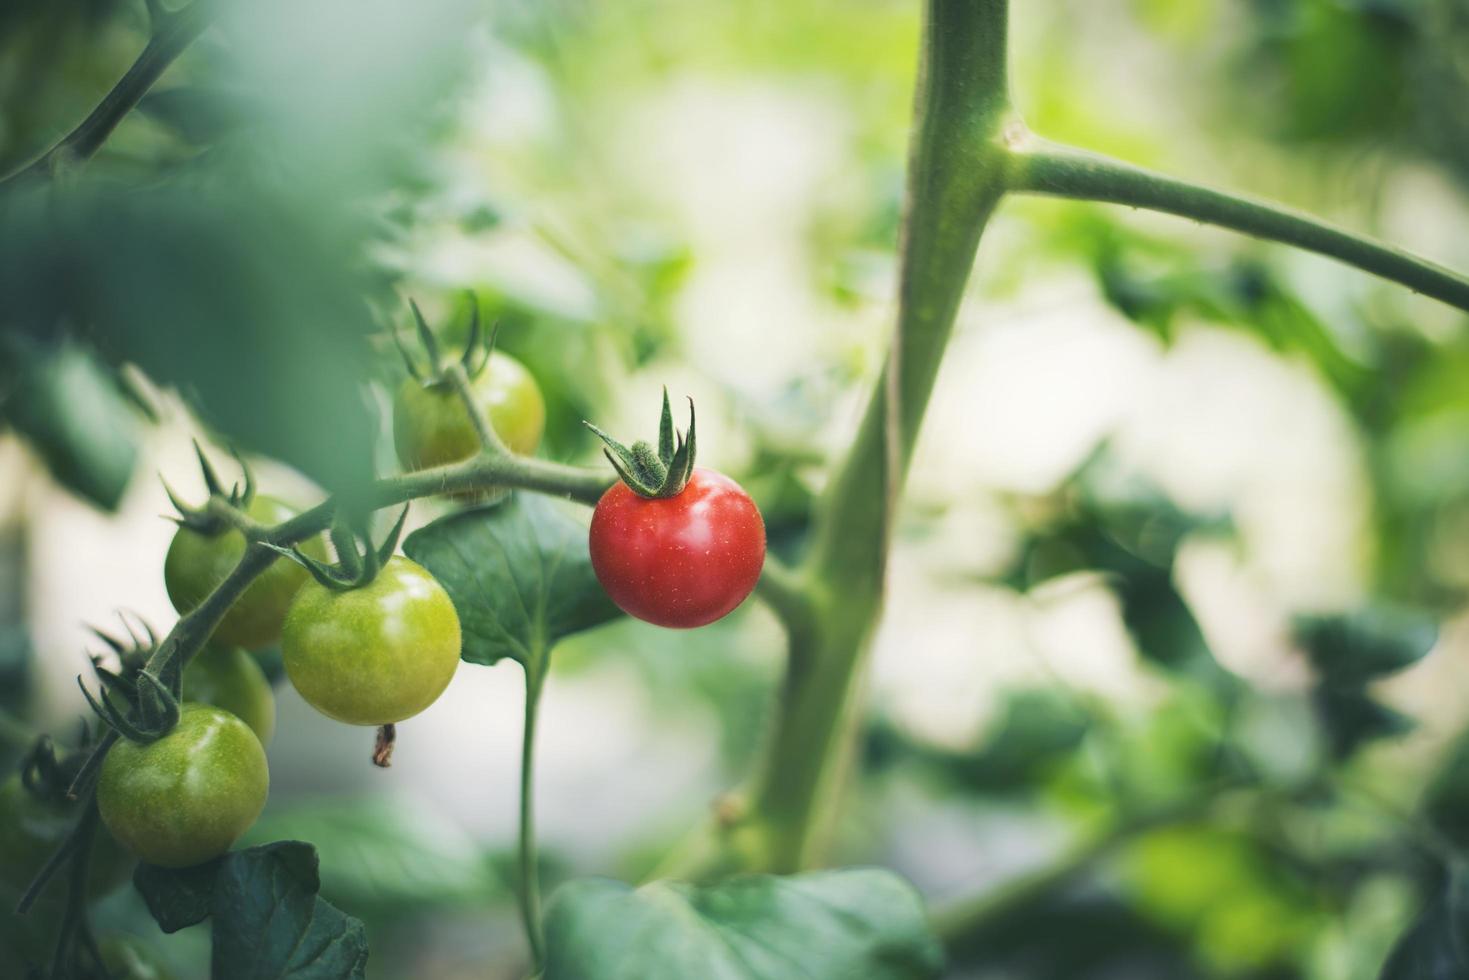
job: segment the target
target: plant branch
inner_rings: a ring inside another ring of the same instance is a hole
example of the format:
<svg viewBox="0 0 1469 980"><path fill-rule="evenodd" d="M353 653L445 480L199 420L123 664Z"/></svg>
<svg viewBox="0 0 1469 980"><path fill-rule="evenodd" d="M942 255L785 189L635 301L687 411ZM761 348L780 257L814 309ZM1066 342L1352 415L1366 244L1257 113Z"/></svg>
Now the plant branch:
<svg viewBox="0 0 1469 980"><path fill-rule="evenodd" d="M165 12L155 3L149 5L152 34L146 46L126 72L86 118L70 133L44 154L0 181L0 185L30 175L50 174L60 165L88 160L99 150L122 120L137 105L172 62L199 36L212 20L217 8L216 0L196 0L187 6L171 13Z"/></svg>
<svg viewBox="0 0 1469 980"><path fill-rule="evenodd" d="M767 553L761 575L756 585L756 593L773 611L790 633L797 634L809 631L812 625L815 611L810 584L805 576L787 566L773 555Z"/></svg>
<svg viewBox="0 0 1469 980"><path fill-rule="evenodd" d="M1469 278L1397 248L1335 226L1304 213L1266 202L1177 179L1092 153L1035 141L1034 148L1026 144L1013 151L1007 188L1013 191L1119 204L1173 214L1326 255L1460 309L1469 312Z"/></svg>

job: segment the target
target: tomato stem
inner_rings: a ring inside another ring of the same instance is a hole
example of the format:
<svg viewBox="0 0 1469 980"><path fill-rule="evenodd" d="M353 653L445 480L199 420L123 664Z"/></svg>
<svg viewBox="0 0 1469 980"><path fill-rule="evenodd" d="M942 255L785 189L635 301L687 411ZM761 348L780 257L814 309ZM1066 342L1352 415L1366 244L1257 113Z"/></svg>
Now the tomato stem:
<svg viewBox="0 0 1469 980"><path fill-rule="evenodd" d="M518 896L520 915L536 973L540 973L544 965L544 941L541 910L539 871L534 820L534 746L539 704L546 674L546 657L542 655L525 664L525 700L520 767L518 853Z"/></svg>
<svg viewBox="0 0 1469 980"><path fill-rule="evenodd" d="M814 542L803 572L814 582L817 614L808 628L792 634L792 652L775 727L755 789L751 831L763 841L763 868L786 873L818 861L853 747L867 651L880 609L896 500L985 225L1003 192L1006 161L998 136L1011 120L1005 66L1007 4L1002 0L928 0L902 241L898 316L888 357L848 456L839 467L817 512Z"/></svg>

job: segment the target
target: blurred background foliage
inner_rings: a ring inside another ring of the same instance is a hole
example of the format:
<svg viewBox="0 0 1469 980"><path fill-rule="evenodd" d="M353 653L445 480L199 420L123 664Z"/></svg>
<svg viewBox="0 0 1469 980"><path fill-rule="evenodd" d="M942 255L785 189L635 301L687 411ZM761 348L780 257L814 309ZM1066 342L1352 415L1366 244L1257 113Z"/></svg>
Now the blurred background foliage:
<svg viewBox="0 0 1469 980"><path fill-rule="evenodd" d="M1465 933L1463 882L1446 874L1469 840L1469 344L1464 316L1320 259L1167 220L1060 202L1008 201L988 238L917 460L900 532L850 807L838 825L838 861L890 864L918 883L936 910L965 895L994 895L1000 910L954 945L953 976L979 978L1304 978L1439 977ZM617 432L641 431L660 384L698 399L705 460L736 475L760 499L777 553L799 556L814 495L850 434L889 327L919 13L912 0L544 1L266 0L223 10L88 166L0 187L0 515L0 709L8 762L36 728L68 731L87 620L128 605L164 626L171 616L157 572L169 530L151 469L184 483L191 430L286 464L273 477L308 503L322 489L348 492L386 462L379 406L398 369L384 331L405 326L404 296L459 332L468 288L546 390L549 457L595 460L582 418ZM1014 9L1015 100L1038 133L1311 209L1465 269L1469 261L1469 12L1459 0L1044 0ZM519 696L512 667L465 668L445 701L404 729L394 770L371 772L364 739L313 716L284 689L270 805L255 837L317 843L326 897L369 924L376 977L518 977L523 962L508 885ZM643 874L754 758L779 667L780 634L761 609L686 636L622 621L564 644L544 710L541 800L546 873ZM0 173L18 168L57 141L121 74L147 38L141 3L15 0L0 7ZM104 928L136 934L191 977L207 945L196 929L163 938L127 891L102 906Z"/></svg>

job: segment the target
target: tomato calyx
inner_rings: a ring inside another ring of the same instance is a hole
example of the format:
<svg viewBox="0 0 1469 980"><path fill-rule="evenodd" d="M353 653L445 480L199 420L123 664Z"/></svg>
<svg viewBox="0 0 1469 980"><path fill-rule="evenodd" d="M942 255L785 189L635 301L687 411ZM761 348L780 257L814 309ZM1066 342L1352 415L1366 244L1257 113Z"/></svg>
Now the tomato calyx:
<svg viewBox="0 0 1469 980"><path fill-rule="evenodd" d="M409 303L414 319L419 339L428 360L426 367L420 365L404 343L397 330L392 330L392 337L409 375L425 387L441 389L448 388L452 383L441 363L441 355L437 339L414 300L410 298ZM466 298L470 308L470 320L468 337L464 349L458 358L459 364L468 379L477 379L485 370L491 360L498 332L498 324L494 325L481 343L482 333L479 305L472 291L466 291Z"/></svg>
<svg viewBox="0 0 1469 980"><path fill-rule="evenodd" d="M689 397L690 423L685 433L674 430L668 393L665 386L664 391L657 451L646 441L639 440L630 447L624 445L590 422L583 423L605 443L604 454L625 484L639 496L649 499L662 499L676 496L684 490L693 474L696 453L694 401Z"/></svg>
<svg viewBox="0 0 1469 980"><path fill-rule="evenodd" d="M197 440L193 442L210 500L219 498L232 508L243 510L249 507L256 495L256 484L252 470L238 451L231 447L229 451L241 468L244 483L235 482L227 493L216 470ZM166 494L180 516L167 518L180 526L208 536L216 536L229 530L231 525L218 515L210 512L207 505L196 508L188 506L160 476Z"/></svg>
<svg viewBox="0 0 1469 980"><path fill-rule="evenodd" d="M105 680L97 696L93 695L79 675L76 680L90 707L102 722L130 741L140 744L149 744L168 734L177 724L181 710L178 692L146 670L139 670L129 686L124 678L114 677L115 683Z"/></svg>
<svg viewBox="0 0 1469 980"><path fill-rule="evenodd" d="M347 591L364 587L372 582L397 548L409 509L406 503L397 520L381 545L374 545L364 519L353 519L340 511L333 522L330 535L339 560L335 565L311 557L298 546L284 548L267 542L266 546L305 567L319 584L333 591ZM357 542L360 538L362 545L360 552Z"/></svg>

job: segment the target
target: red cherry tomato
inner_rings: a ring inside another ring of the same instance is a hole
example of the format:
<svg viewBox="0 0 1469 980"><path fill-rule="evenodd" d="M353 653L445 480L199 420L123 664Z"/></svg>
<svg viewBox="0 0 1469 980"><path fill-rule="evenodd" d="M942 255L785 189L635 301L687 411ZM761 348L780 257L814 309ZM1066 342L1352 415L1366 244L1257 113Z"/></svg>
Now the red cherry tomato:
<svg viewBox="0 0 1469 980"><path fill-rule="evenodd" d="M764 523L754 502L737 483L716 472L696 467L686 487L675 496L659 499L644 498L619 481L604 494L595 509L590 530L590 557L597 578L614 602L629 615L669 628L693 628L716 621L735 609L753 590L762 569L766 547Z"/></svg>

